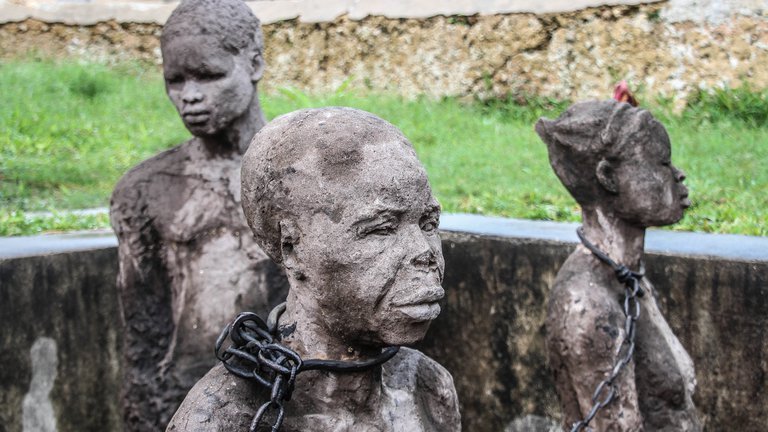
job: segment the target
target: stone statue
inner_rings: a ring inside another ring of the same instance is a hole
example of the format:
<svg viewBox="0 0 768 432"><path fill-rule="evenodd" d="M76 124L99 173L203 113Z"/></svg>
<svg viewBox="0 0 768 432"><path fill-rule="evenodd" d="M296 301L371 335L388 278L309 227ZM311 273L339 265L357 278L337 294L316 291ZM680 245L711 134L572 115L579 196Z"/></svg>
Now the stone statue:
<svg viewBox="0 0 768 432"><path fill-rule="evenodd" d="M460 431L458 402L451 375L440 365L416 350L391 348L420 341L440 311L444 262L437 227L441 208L432 195L427 176L410 143L394 126L369 113L347 108L324 108L293 112L274 120L256 135L243 163L243 208L255 237L266 253L285 268L290 286L284 310L275 310L268 321L277 341L303 358L304 366L314 363L350 365L366 363L373 366L354 371L335 371L331 368L299 369L284 405L283 431ZM229 372L238 365L219 364L194 386L172 420L167 431L248 431L261 406L280 412L268 387ZM257 430L280 423L274 416L252 430ZM248 374L253 368L241 368Z"/></svg>
<svg viewBox="0 0 768 432"><path fill-rule="evenodd" d="M669 138L663 126L647 111L616 101L577 103L555 120L540 119L535 129L547 146L551 164L556 174L583 209L583 226L580 232L584 242L568 258L555 279L549 302L546 328L550 366L553 370L564 417L565 430L587 430L586 425L577 423L588 416L595 403L609 399L614 389L614 400L599 410L589 425L597 431L701 431L701 426L692 400L695 384L693 363L662 315L656 301L654 287L642 275L645 231L647 227L668 225L679 221L690 203L683 173L672 165ZM593 395L602 381L611 375L618 361L625 358L628 362L617 374L613 386L605 385L593 401ZM629 319L624 310L625 293L629 293ZM636 320L636 305L641 312Z"/></svg>
<svg viewBox="0 0 768 432"><path fill-rule="evenodd" d="M240 205L240 168L242 156L255 133L266 123L257 96L257 84L264 70L262 34L259 21L241 0L184 0L171 14L160 36L167 93L194 138L137 165L118 182L111 201L111 222L119 240L119 288L124 329L124 382L123 407L127 430L145 432L164 428L187 392L215 363L211 349L222 326L239 310L267 311L285 298L285 281L277 268L252 240Z"/></svg>

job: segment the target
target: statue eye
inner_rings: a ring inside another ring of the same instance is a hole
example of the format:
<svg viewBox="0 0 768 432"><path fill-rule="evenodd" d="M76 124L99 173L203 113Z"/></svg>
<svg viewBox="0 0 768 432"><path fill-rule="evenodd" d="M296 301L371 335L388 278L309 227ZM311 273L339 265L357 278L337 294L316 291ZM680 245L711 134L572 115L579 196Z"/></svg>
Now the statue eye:
<svg viewBox="0 0 768 432"><path fill-rule="evenodd" d="M422 231L429 232L433 232L438 228L439 224L439 220L433 215L428 215L421 218L420 227Z"/></svg>
<svg viewBox="0 0 768 432"><path fill-rule="evenodd" d="M198 74L198 79L202 81L212 81L217 80L222 78L226 75L225 73L208 71L205 71Z"/></svg>
<svg viewBox="0 0 768 432"><path fill-rule="evenodd" d="M384 236L392 234L396 231L396 226L390 222L385 224L373 227L364 233L367 235L375 235Z"/></svg>
<svg viewBox="0 0 768 432"><path fill-rule="evenodd" d="M166 80L168 84L178 84L182 82L183 82L183 78L181 76L177 75L174 75L167 77Z"/></svg>
<svg viewBox="0 0 768 432"><path fill-rule="evenodd" d="M389 217L383 220L379 219L376 221L371 221L372 223L358 227L357 230L357 238L363 238L369 236L369 235L384 236L390 235L396 232L398 227L398 220L393 217Z"/></svg>

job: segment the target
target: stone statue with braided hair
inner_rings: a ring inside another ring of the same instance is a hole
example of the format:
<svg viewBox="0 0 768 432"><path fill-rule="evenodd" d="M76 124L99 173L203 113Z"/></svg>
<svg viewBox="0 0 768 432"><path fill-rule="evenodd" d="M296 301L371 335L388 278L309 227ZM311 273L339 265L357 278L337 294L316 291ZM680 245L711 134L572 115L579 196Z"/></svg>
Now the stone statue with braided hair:
<svg viewBox="0 0 768 432"><path fill-rule="evenodd" d="M290 400L279 397L264 423L253 424L258 410L276 396L264 384L237 376L221 363L212 369L191 391L169 425L168 431L210 431L245 432L250 430L313 431L460 431L458 400L450 373L419 351L402 347L396 355L371 363L396 346L413 344L421 340L440 311L444 263L438 231L440 208L431 191L427 176L411 144L394 126L369 113L349 108L322 108L296 112L277 118L256 134L242 164L243 208L255 238L266 253L286 270L290 286L284 312L273 316L273 336L284 348L316 364L373 364L363 369L340 371L338 367L322 367L285 374L285 382L293 382ZM281 357L280 353L268 354L266 349L251 351L250 359ZM258 365L239 368L246 373L260 369ZM253 340L241 349L252 349L260 345Z"/></svg>
<svg viewBox="0 0 768 432"><path fill-rule="evenodd" d="M285 278L251 238L240 203L240 163L252 137L266 122L258 101L257 84L264 70L263 43L259 20L241 0L184 0L167 19L161 38L164 75L167 93L193 137L188 141L139 164L118 181L111 200L111 221L119 242L119 292L124 334L124 380L122 401L126 431L162 431L188 390L216 363L210 351L222 326L238 311L245 309L265 312L285 298Z"/></svg>
<svg viewBox="0 0 768 432"><path fill-rule="evenodd" d="M596 101L575 104L555 120L540 119L535 129L547 146L551 165L558 177L582 208L584 245L579 245L560 269L551 292L546 325L548 354L563 412L565 431L572 430L573 425L588 416L595 404L593 395L601 382L610 375L627 338L623 305L627 272L618 275L598 254L639 273L643 265L645 228L672 224L680 220L690 203L682 172L671 164L670 141L665 129L648 111L617 101ZM638 277L643 295L637 298L641 313L635 323L634 356L615 378L615 399L597 412L589 427L602 432L700 431L701 427L692 398L695 386L694 364L660 312L653 287L646 278ZM605 386L598 399L604 399L612 386Z"/></svg>

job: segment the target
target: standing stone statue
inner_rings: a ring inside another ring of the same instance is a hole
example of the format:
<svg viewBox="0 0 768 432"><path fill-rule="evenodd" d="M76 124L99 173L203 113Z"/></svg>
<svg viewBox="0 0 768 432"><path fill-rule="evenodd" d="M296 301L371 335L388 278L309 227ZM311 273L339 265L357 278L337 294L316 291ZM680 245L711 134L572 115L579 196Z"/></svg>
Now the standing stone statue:
<svg viewBox="0 0 768 432"><path fill-rule="evenodd" d="M248 431L253 422L254 430L269 430L273 424L286 431L459 431L460 421L457 397L451 375L440 365L418 351L396 346L412 344L423 338L431 321L439 315L444 263L437 227L441 209L431 192L427 176L410 143L394 126L369 113L346 108L326 108L299 111L277 118L256 135L242 165L243 205L248 222L263 250L284 267L291 285L285 306L272 312L266 324L242 314L227 330L242 350L253 348L246 356L230 347L221 358L233 361L215 366L190 392L168 427L168 431ZM295 358L281 375L257 358L279 359ZM255 328L267 329L279 346L267 346L266 331L255 337ZM273 390L258 382L241 378L250 374L264 376ZM259 426L256 412L268 411Z"/></svg>
<svg viewBox="0 0 768 432"><path fill-rule="evenodd" d="M701 426L692 400L695 384L693 363L658 309L655 288L642 275L645 231L647 227L668 225L679 221L690 203L682 172L672 165L669 138L663 126L647 111L616 101L576 103L556 120L540 119L535 129L547 145L551 164L556 174L583 209L583 226L579 233L584 242L569 257L557 275L550 297L547 320L547 342L550 366L553 371L563 412L565 430L586 430L583 423L574 429L574 424L586 418L597 402L614 399L599 410L588 426L596 431L701 431ZM593 401L598 385L617 370L613 385L605 384ZM628 292L629 318L625 315L624 300ZM627 359L626 367L615 369L621 359Z"/></svg>
<svg viewBox="0 0 768 432"><path fill-rule="evenodd" d="M111 221L119 242L119 289L124 330L124 372L123 407L127 430L145 432L164 428L188 390L215 364L211 348L221 328L238 310L268 311L270 306L283 300L285 289L280 287L279 271L252 239L240 205L240 164L251 138L265 123L256 88L264 69L262 36L259 21L241 0L184 0L171 14L160 37L167 93L194 138L137 165L119 181L111 200Z"/></svg>

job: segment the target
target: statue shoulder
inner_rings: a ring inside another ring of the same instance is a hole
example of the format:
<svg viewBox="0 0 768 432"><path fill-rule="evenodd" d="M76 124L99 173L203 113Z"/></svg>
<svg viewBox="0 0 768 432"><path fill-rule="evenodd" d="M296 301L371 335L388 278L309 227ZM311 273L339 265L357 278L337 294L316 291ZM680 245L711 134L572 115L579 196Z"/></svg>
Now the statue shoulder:
<svg viewBox="0 0 768 432"><path fill-rule="evenodd" d="M117 229L124 225L123 221L143 215L148 217L152 210L152 204L159 200L164 201L164 197L168 192L168 185L161 174L172 174L178 171L184 166L183 162L185 158L187 143L180 145L164 151L140 163L129 170L118 180L110 199L110 211L113 228Z"/></svg>
<svg viewBox="0 0 768 432"><path fill-rule="evenodd" d="M445 431L460 430L460 417L458 399L452 376L444 367L434 360L417 350L403 347L397 355L383 366L383 376L385 385L391 389L405 391L412 394L431 424L436 425L435 430Z"/></svg>
<svg viewBox="0 0 768 432"><path fill-rule="evenodd" d="M257 408L261 405L259 397L263 392L254 384L231 374L219 363L211 369L203 378L199 380L188 394L174 415L166 430L168 432L204 432L247 431Z"/></svg>
<svg viewBox="0 0 768 432"><path fill-rule="evenodd" d="M585 253L582 249L576 249L567 259L559 270L553 283L549 301L550 315L553 307L557 307L556 314L561 314L569 305L573 306L579 303L583 306L588 303L593 304L615 303L615 296L612 291L616 289L617 282L611 270L589 253Z"/></svg>
<svg viewBox="0 0 768 432"><path fill-rule="evenodd" d="M173 174L183 168L183 161L186 157L188 142L169 149L165 150L150 158L143 161L126 172L118 181L112 195L112 201L115 202L125 198L133 199L136 191L147 191L149 185L163 181L158 178L158 174L166 173Z"/></svg>
<svg viewBox="0 0 768 432"><path fill-rule="evenodd" d="M620 285L610 269L589 254L577 248L569 257L560 269L553 285L548 304L546 327L546 338L551 362L556 362L559 357L583 358L593 351L610 360L613 352L623 340L624 317L621 299L623 298ZM595 350L595 347L606 347L602 350Z"/></svg>

